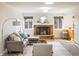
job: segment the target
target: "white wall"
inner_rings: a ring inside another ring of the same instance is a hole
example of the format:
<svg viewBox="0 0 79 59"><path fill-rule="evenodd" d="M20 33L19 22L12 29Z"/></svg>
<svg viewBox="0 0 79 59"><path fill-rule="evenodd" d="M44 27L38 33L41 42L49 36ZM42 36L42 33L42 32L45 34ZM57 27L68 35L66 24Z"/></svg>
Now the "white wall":
<svg viewBox="0 0 79 59"><path fill-rule="evenodd" d="M4 42L5 42L5 40L2 40L2 25L5 20L9 18L19 18L19 19L22 19L22 17L21 17L22 15L17 11L12 8L10 6L7 6L6 4L3 3L0 3L0 54L2 54L4 50ZM17 28L15 28L11 25L11 20L10 23L7 21L6 24L4 25L4 28L5 30L4 30L4 36L8 35L9 33L11 33L12 31L15 31ZM10 25L10 27L8 25ZM4 38L5 38L5 37Z"/></svg>
<svg viewBox="0 0 79 59"><path fill-rule="evenodd" d="M77 12L76 14L75 17L76 15L75 21L75 25L74 36L75 43L79 45L79 14Z"/></svg>
<svg viewBox="0 0 79 59"><path fill-rule="evenodd" d="M56 16L63 16L65 18L63 19L62 20L63 23L62 26L64 28L60 29L53 29L53 34L55 37L60 38L61 36L60 35L63 29L68 29L68 28L73 26L73 17L72 19L73 15L71 14L52 14L46 13L48 14L44 13L33 13L27 14L29 13L24 13L23 16L33 16L34 17L33 21L33 25L36 24L37 24L37 20L39 20L39 17L43 16L47 16L48 20L50 23L50 24L54 25L54 21L53 17ZM31 35L35 34L34 33L34 28L29 30L30 29L26 30L28 29L25 29L25 32Z"/></svg>

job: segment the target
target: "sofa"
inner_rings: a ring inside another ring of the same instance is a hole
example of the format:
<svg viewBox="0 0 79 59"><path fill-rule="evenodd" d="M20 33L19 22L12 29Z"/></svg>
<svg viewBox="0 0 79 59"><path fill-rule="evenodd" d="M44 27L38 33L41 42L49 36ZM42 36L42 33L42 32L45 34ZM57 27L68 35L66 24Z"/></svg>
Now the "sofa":
<svg viewBox="0 0 79 59"><path fill-rule="evenodd" d="M28 42L27 38L25 38L20 35L23 35L19 33L15 33L15 32L11 34L6 38L5 43L8 53L13 52L19 52L23 53L23 48L26 47L26 46Z"/></svg>

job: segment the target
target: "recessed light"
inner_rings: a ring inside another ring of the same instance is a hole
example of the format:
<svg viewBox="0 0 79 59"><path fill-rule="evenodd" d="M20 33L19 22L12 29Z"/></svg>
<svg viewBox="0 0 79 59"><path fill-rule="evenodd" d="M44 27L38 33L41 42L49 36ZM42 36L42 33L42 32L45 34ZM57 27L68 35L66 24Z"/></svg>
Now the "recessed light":
<svg viewBox="0 0 79 59"><path fill-rule="evenodd" d="M45 2L45 4L49 5L53 4L53 2Z"/></svg>
<svg viewBox="0 0 79 59"><path fill-rule="evenodd" d="M52 8L50 7L42 7L39 9L44 9L42 10L48 9L48 10Z"/></svg>
<svg viewBox="0 0 79 59"><path fill-rule="evenodd" d="M45 13L47 13L49 11L46 9L42 11Z"/></svg>

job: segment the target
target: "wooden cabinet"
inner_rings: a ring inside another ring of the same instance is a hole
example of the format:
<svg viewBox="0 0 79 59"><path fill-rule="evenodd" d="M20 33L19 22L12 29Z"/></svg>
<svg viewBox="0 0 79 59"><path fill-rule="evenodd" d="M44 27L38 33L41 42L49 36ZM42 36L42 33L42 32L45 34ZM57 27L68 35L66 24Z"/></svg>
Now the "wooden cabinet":
<svg viewBox="0 0 79 59"><path fill-rule="evenodd" d="M70 38L68 30L63 30L62 33L61 37L63 38L61 39L65 39L69 40Z"/></svg>
<svg viewBox="0 0 79 59"><path fill-rule="evenodd" d="M68 30L71 42L72 41L74 41L74 30Z"/></svg>

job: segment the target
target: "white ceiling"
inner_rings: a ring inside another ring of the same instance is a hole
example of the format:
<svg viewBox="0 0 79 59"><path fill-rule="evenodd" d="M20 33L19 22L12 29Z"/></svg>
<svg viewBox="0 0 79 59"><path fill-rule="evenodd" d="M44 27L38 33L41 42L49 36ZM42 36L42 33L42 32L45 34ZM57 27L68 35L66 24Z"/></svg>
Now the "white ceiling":
<svg viewBox="0 0 79 59"><path fill-rule="evenodd" d="M74 10L79 8L79 2L53 2L55 3L51 5L47 5L43 2L6 2L5 4L11 7L12 7L18 11L24 13L42 13L44 11L39 8L42 7L49 7L53 8L49 10L48 13L65 13L69 12L74 11Z"/></svg>

